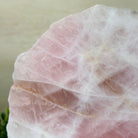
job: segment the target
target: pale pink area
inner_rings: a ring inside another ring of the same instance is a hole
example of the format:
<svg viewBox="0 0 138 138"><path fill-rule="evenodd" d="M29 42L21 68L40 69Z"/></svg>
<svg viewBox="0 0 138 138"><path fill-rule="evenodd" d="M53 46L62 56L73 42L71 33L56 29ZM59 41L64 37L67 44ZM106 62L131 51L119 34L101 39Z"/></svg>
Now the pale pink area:
<svg viewBox="0 0 138 138"><path fill-rule="evenodd" d="M17 58L13 75L14 84L11 88L9 97L10 113L10 117L7 129L8 129L9 138L28 138L32 137L41 138L138 138L138 56L138 15L134 14L131 10L124 10L98 5L74 15L71 15L51 25L48 31L43 34L30 50L22 54Z"/></svg>

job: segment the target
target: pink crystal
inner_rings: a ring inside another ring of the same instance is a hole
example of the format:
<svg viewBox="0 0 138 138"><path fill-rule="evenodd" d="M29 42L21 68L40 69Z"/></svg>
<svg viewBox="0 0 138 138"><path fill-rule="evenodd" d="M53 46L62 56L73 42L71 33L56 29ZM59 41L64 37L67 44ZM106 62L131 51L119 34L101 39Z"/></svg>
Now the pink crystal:
<svg viewBox="0 0 138 138"><path fill-rule="evenodd" d="M136 12L129 10L124 10L101 5L97 5L80 13L69 16L51 25L49 30L40 37L40 38L30 50L22 54L17 58L13 75L14 84L11 88L9 97L10 115L7 129L9 138L138 138L138 15Z"/></svg>

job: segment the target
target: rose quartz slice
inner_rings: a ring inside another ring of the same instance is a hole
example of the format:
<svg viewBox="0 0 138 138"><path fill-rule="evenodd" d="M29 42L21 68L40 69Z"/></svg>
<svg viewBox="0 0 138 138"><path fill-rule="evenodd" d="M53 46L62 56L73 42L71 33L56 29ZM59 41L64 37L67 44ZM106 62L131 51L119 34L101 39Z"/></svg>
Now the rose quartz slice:
<svg viewBox="0 0 138 138"><path fill-rule="evenodd" d="M101 5L97 5L80 13L69 16L51 25L49 30L40 37L40 38L30 50L22 54L17 58L13 75L14 84L11 88L9 97L10 115L7 129L9 138L138 138L138 15L136 11L118 9Z"/></svg>

